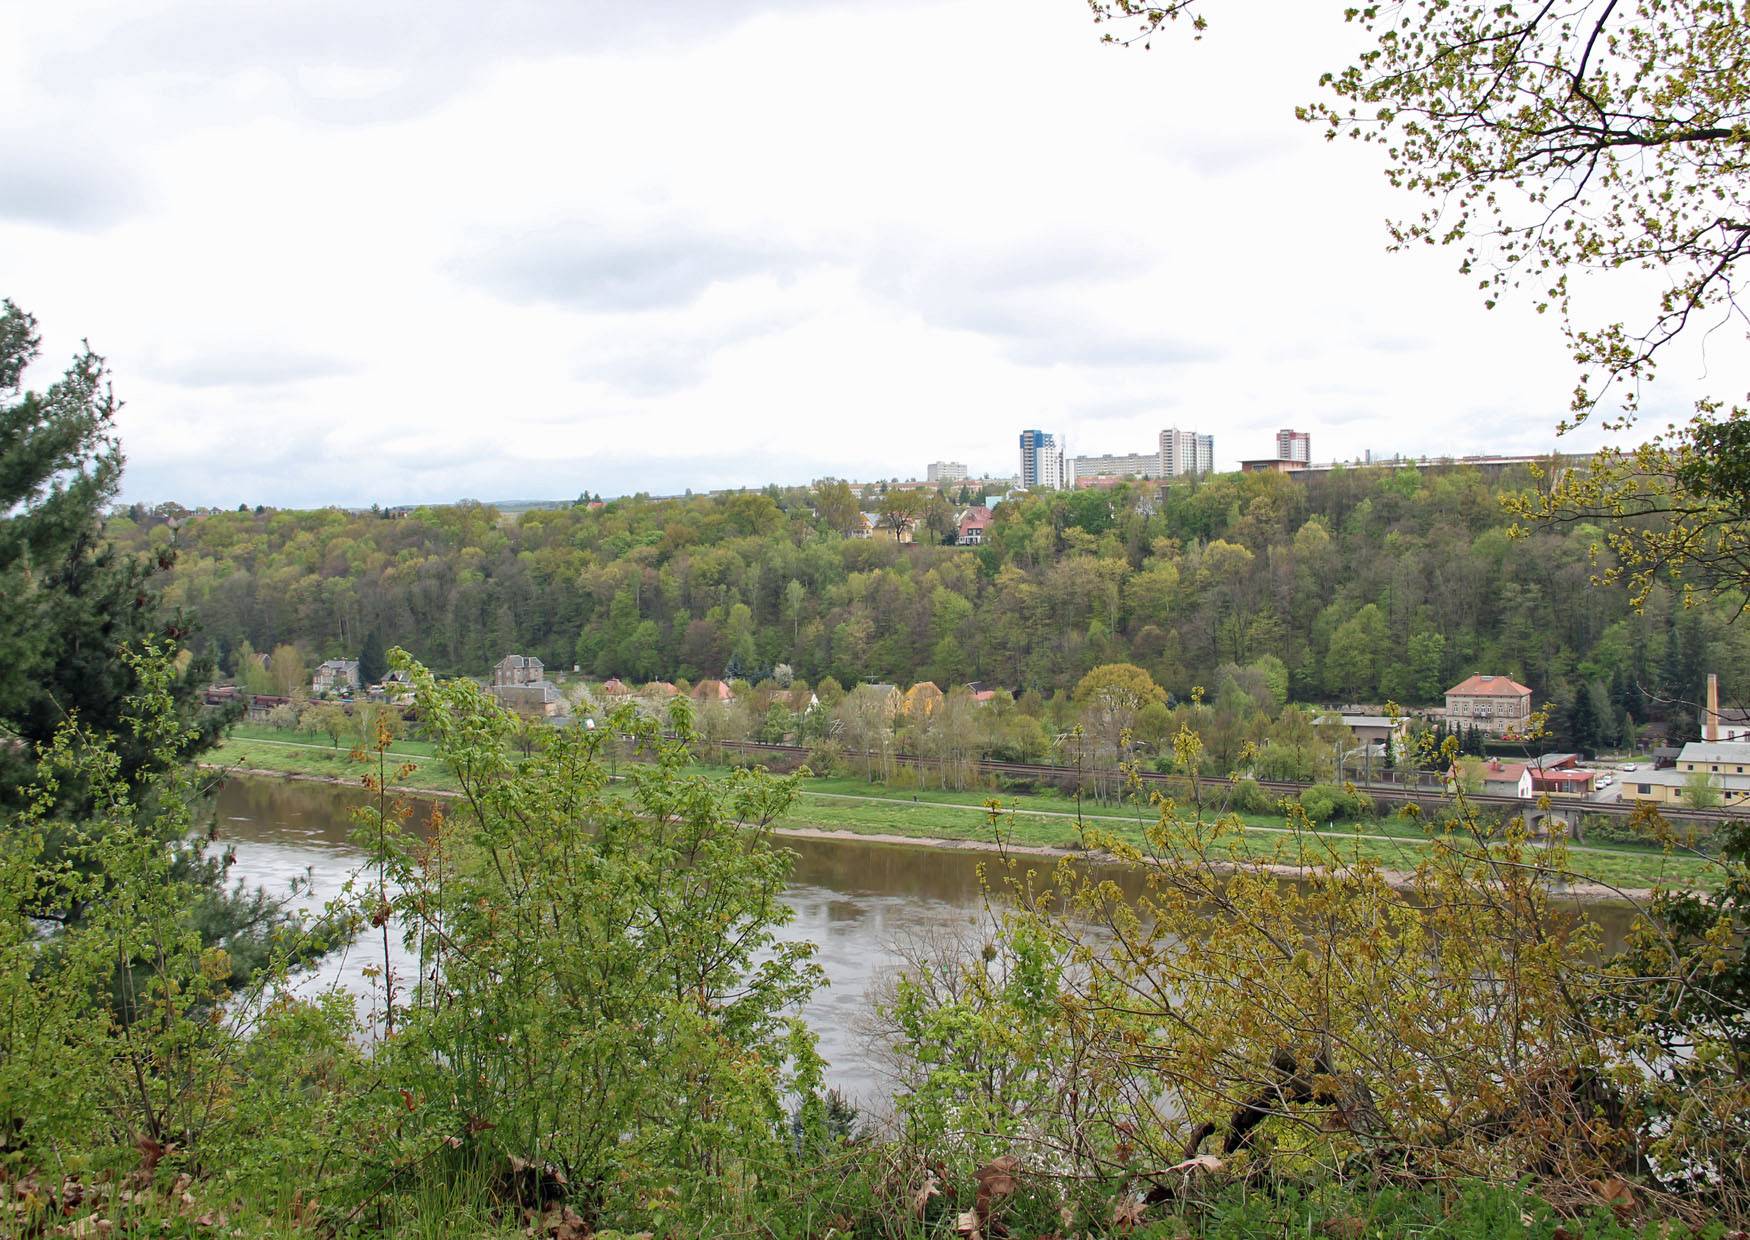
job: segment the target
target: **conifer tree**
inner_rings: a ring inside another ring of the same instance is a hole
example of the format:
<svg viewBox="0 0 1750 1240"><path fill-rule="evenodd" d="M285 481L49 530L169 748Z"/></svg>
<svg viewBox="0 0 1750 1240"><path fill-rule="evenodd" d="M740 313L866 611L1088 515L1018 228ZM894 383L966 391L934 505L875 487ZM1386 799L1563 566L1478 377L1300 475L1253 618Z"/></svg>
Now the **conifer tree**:
<svg viewBox="0 0 1750 1240"><path fill-rule="evenodd" d="M184 619L161 608L154 580L174 562L172 547L147 558L121 555L103 539L104 510L117 495L124 459L112 425L118 408L103 359L86 347L57 381L39 393L23 388L24 371L39 357L40 340L35 319L8 300L0 304L0 594L7 602L0 610L0 736L24 745L0 744L0 809L10 805L33 768L32 746L47 741L62 722L73 716L88 728L115 736L124 773L133 774L153 759L144 746L132 742L121 718L125 701L137 687L137 676L119 653L150 638L177 647L189 631ZM215 743L223 719L199 716L199 692L213 672L209 662L195 659L186 665L173 684L178 710L196 729L180 758L187 758Z"/></svg>
<svg viewBox="0 0 1750 1240"><path fill-rule="evenodd" d="M174 743L137 735L128 720L143 684L141 655L180 650L189 625L159 602L156 579L174 563L172 548L148 557L122 555L104 538L104 510L116 498L124 459L112 425L117 408L104 360L86 346L59 380L40 392L24 389L24 373L40 353L36 320L9 300L0 303L0 599L0 805L0 847L17 820L24 787L34 780L36 745L47 743L68 720L104 737L119 758L121 779L143 787L143 776L168 762L185 763L215 744L228 719L218 712L203 710L199 694L214 672L210 660L189 657L152 675L182 738ZM204 941L228 948L235 978L245 977L284 918L280 907L262 894L228 888L225 861L208 855L200 837L174 844L176 873L193 881L200 895L187 912ZM63 786L54 813L68 824L93 819L87 788ZM76 906L50 920L73 921L82 914Z"/></svg>
<svg viewBox="0 0 1750 1240"><path fill-rule="evenodd" d="M380 684L389 671L386 651L379 631L373 628L367 635L358 656L358 672L361 685L371 685Z"/></svg>

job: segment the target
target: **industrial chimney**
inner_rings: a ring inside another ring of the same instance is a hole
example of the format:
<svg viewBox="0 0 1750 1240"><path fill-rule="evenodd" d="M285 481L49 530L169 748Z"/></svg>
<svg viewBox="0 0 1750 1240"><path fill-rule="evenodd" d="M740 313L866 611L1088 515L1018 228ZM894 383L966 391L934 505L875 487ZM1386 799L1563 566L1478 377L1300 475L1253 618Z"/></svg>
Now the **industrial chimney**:
<svg viewBox="0 0 1750 1240"><path fill-rule="evenodd" d="M1715 743L1719 738L1719 695L1717 673L1708 673L1706 681L1706 700L1703 719L1702 740Z"/></svg>

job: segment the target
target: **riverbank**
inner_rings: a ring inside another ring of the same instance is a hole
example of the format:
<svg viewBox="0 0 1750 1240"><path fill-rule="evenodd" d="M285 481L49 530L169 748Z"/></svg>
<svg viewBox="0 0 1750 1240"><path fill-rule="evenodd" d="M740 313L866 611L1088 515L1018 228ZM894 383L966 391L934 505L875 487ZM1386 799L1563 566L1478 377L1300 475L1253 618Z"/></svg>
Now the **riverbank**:
<svg viewBox="0 0 1750 1240"><path fill-rule="evenodd" d="M853 841L996 855L1004 853L1049 861L1088 854L1080 845L1080 826L1092 827L1140 845L1150 819L1112 807L1078 812L1061 798L977 793L886 793L876 784L856 793L837 791L843 780L806 780L797 805L776 832L792 838ZM1374 831L1371 824L1298 833L1264 816L1246 814L1247 832L1224 841L1232 862L1262 863L1286 877L1301 876L1307 869L1368 859L1379 863L1394 886L1405 887L1431 845L1398 825L1403 834ZM1577 879L1566 890L1583 901L1646 900L1657 886L1705 886L1709 862L1647 850L1571 847L1570 864ZM228 775L362 788L364 768L343 751L249 738L227 741L220 754L236 756L236 764L208 764L208 768ZM428 760L392 791L399 795L452 799L461 795L453 779L425 754L403 749L390 755L396 761ZM971 800L974 795L989 798L997 806Z"/></svg>

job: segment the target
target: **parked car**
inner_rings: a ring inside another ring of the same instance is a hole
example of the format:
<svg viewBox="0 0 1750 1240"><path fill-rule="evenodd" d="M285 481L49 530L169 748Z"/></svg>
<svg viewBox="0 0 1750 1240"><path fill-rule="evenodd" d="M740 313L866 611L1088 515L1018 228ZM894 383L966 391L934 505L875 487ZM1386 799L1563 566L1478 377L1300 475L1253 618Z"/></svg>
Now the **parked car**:
<svg viewBox="0 0 1750 1240"><path fill-rule="evenodd" d="M1606 774L1598 778L1597 785L1600 789L1613 785L1615 781L1613 776Z"/></svg>
<svg viewBox="0 0 1750 1240"><path fill-rule="evenodd" d="M1618 769L1623 772L1633 772L1637 770L1636 764L1630 763L1619 765Z"/></svg>

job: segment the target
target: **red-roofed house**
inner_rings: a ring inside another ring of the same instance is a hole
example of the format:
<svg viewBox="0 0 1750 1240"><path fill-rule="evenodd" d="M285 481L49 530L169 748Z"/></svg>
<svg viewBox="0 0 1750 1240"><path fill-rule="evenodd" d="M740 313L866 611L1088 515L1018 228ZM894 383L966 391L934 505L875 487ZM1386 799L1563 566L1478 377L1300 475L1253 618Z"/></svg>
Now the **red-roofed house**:
<svg viewBox="0 0 1750 1240"><path fill-rule="evenodd" d="M1553 796L1584 797L1592 792L1597 773L1591 770L1568 767L1540 771L1534 766L1528 770L1533 795L1549 794Z"/></svg>
<svg viewBox="0 0 1750 1240"><path fill-rule="evenodd" d="M1446 692L1446 720L1449 726L1473 725L1493 735L1525 732L1528 728L1532 704L1532 690L1503 675L1473 675Z"/></svg>
<svg viewBox="0 0 1750 1240"><path fill-rule="evenodd" d="M735 696L729 685L722 680L706 679L699 682L694 687L691 695L695 701L703 702L712 700L725 703L734 700Z"/></svg>
<svg viewBox="0 0 1750 1240"><path fill-rule="evenodd" d="M975 506L968 509L960 518L956 540L956 546L974 546L981 545L986 531L992 520L991 510L983 506Z"/></svg>
<svg viewBox="0 0 1750 1240"><path fill-rule="evenodd" d="M1531 780L1526 765L1521 763L1502 763L1497 759L1485 763L1482 768L1483 782L1482 792L1489 795L1509 796L1527 799L1531 796Z"/></svg>

